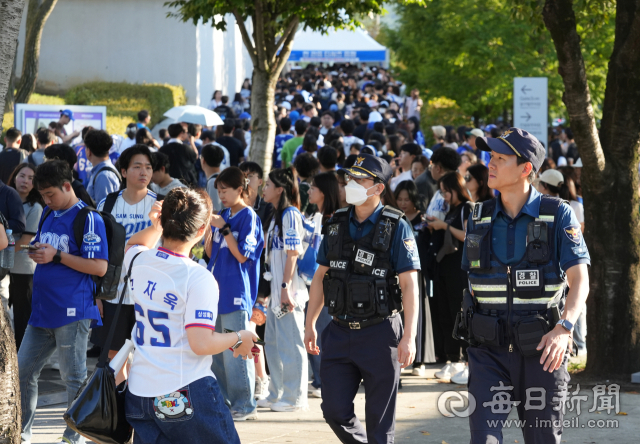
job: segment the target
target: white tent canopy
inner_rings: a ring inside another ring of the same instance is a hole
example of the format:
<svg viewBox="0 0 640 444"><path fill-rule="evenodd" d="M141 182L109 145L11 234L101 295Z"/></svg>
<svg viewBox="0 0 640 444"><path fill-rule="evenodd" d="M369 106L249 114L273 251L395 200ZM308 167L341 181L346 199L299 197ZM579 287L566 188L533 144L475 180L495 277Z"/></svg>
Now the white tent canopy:
<svg viewBox="0 0 640 444"><path fill-rule="evenodd" d="M298 31L295 37L291 54L288 61L293 62L375 62L387 64L388 60L387 48L377 42L362 29L350 30L332 30L326 35L306 29Z"/></svg>

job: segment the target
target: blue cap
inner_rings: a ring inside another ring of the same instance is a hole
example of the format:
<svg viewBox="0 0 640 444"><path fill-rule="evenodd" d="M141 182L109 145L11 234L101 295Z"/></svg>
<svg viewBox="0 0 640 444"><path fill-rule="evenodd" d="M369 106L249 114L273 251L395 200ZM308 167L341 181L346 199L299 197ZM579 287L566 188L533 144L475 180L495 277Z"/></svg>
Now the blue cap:
<svg viewBox="0 0 640 444"><path fill-rule="evenodd" d="M331 104L329 108L329 109L331 112L335 112L338 111L338 105L336 104Z"/></svg>
<svg viewBox="0 0 640 444"><path fill-rule="evenodd" d="M493 151L505 155L515 155L525 159L532 164L534 171L538 172L545 158L545 149L536 137L524 130L518 128L512 127L497 138L479 137L476 140L476 146L483 151Z"/></svg>
<svg viewBox="0 0 640 444"><path fill-rule="evenodd" d="M240 114L239 118L242 119L251 119L251 115L247 112L244 112Z"/></svg>
<svg viewBox="0 0 640 444"><path fill-rule="evenodd" d="M296 124L295 123L300 117L300 115L298 111L292 111L289 113L289 117L290 119L292 124Z"/></svg>
<svg viewBox="0 0 640 444"><path fill-rule="evenodd" d="M485 133L486 132L490 132L493 128L494 129L498 127L494 124L490 124L488 125L484 128Z"/></svg>
<svg viewBox="0 0 640 444"><path fill-rule="evenodd" d="M391 177L393 173L391 168L387 161L370 154L364 154L360 153L357 157L353 166L348 168L344 168L345 172L352 177L359 179L360 178L377 178L386 184Z"/></svg>
<svg viewBox="0 0 640 444"><path fill-rule="evenodd" d="M61 116L64 115L68 117L69 117L70 120L75 120L73 116L73 112L70 109L60 110Z"/></svg>

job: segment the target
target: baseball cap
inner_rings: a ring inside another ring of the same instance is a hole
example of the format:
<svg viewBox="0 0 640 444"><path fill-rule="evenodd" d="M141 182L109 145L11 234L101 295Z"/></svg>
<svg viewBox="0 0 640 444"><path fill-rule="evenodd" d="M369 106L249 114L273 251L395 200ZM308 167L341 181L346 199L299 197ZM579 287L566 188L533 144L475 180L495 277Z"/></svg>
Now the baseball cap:
<svg viewBox="0 0 640 444"><path fill-rule="evenodd" d="M68 117L69 117L70 120L75 120L73 114L73 113L70 109L66 109L64 110L60 110L61 116L64 115Z"/></svg>
<svg viewBox="0 0 640 444"><path fill-rule="evenodd" d="M361 153L357 157L353 166L343 169L350 176L358 179L363 178L377 178L386 184L393 174L390 166L386 160L374 156L374 155Z"/></svg>
<svg viewBox="0 0 640 444"><path fill-rule="evenodd" d="M484 132L481 129L475 128L471 130L466 132L466 135L472 135L478 137L482 137L484 136Z"/></svg>
<svg viewBox="0 0 640 444"><path fill-rule="evenodd" d="M539 178L540 182L543 182L549 185L556 187L560 187L561 184L564 183L564 177L562 173L556 170L552 169L548 169L541 174Z"/></svg>
<svg viewBox="0 0 640 444"><path fill-rule="evenodd" d="M291 103L287 101L282 101L279 106L284 108L290 111L291 109Z"/></svg>
<svg viewBox="0 0 640 444"><path fill-rule="evenodd" d="M525 159L532 164L534 171L538 172L545 158L545 149L536 137L524 130L518 128L512 127L497 138L485 137L478 137L476 140L476 146L483 151L492 151L506 155L515 155Z"/></svg>
<svg viewBox="0 0 640 444"><path fill-rule="evenodd" d="M484 129L485 132L490 133L492 129L494 129L498 127L494 124L488 124Z"/></svg>
<svg viewBox="0 0 640 444"><path fill-rule="evenodd" d="M432 126L431 128L435 136L442 138L444 138L446 134L446 130L444 126L438 125L436 126Z"/></svg>
<svg viewBox="0 0 640 444"><path fill-rule="evenodd" d="M291 121L292 124L296 124L295 123L300 117L300 116L299 112L295 111L291 111L289 115L289 117Z"/></svg>
<svg viewBox="0 0 640 444"><path fill-rule="evenodd" d="M240 114L239 119L251 119L251 115L247 112L244 112Z"/></svg>
<svg viewBox="0 0 640 444"><path fill-rule="evenodd" d="M383 116L377 111L372 111L369 115L369 117L368 121L370 124L378 122L383 120Z"/></svg>

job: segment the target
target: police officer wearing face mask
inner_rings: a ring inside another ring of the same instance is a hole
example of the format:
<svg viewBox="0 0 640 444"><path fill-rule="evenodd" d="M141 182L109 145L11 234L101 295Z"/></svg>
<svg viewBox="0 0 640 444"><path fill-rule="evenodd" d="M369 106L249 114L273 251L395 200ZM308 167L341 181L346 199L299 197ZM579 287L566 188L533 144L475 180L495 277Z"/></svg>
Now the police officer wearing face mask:
<svg viewBox="0 0 640 444"><path fill-rule="evenodd" d="M511 128L497 138L477 137L476 144L479 149L491 152L488 186L501 192L499 197L476 205L468 221L462 266L468 273L470 292L465 290L459 328L453 335L469 341L469 391L475 400L475 410L470 416L471 443L503 443L502 424L512 407L516 405L526 444L561 443L563 412L562 401L566 395L569 376L566 368L573 327L589 292L588 267L590 260L577 218L568 203L558 198L542 195L531 184L545 157L545 149L534 136L519 128Z"/></svg>
<svg viewBox="0 0 640 444"><path fill-rule="evenodd" d="M336 211L333 216L323 227L324 236L317 258L319 266L311 285L305 332L305 345L309 353L321 355L322 407L325 419L342 443L356 443L385 444L394 442L395 410L400 371L414 361L418 298L417 272L420 264L412 229L399 209L381 204L381 197L392 174L391 168L385 160L366 154L360 154L352 168L347 168L346 199L350 206ZM364 383L366 398L366 430L354 413L353 401L362 379ZM317 347L315 323L324 304L334 319L322 333L322 351ZM404 309L404 329L399 313Z"/></svg>

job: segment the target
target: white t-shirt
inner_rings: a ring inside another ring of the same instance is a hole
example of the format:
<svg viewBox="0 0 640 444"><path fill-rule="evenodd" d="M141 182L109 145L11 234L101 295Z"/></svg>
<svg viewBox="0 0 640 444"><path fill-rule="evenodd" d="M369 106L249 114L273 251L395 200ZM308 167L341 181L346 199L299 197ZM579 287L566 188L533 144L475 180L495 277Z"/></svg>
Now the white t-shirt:
<svg viewBox="0 0 640 444"><path fill-rule="evenodd" d="M186 330L191 327L215 329L219 292L217 282L209 271L190 259L162 248L152 249L142 246L134 246L125 253L124 263L126 267L138 252L142 252L135 260L129 288L135 302L136 325L131 332L136 347L128 381L130 393L142 397L154 397L168 394L204 377L215 377L211 369L212 355L197 356L190 347Z"/></svg>
<svg viewBox="0 0 640 444"><path fill-rule="evenodd" d="M571 200L570 205L576 215L577 219L579 223L583 223L585 222L584 211L584 205L579 202L575 200Z"/></svg>
<svg viewBox="0 0 640 444"><path fill-rule="evenodd" d="M280 235L278 227L275 224L275 218L271 221L266 242L268 243L268 260L272 277L271 282L271 299L270 306L272 310L280 306L280 299L284 272L287 256L287 251L292 250L297 250L300 256L304 253L303 241L305 234L301 213L294 207L290 207L284 210L282 217L283 219L282 224L284 236ZM299 276L296 264L293 274L291 289L290 293L294 298L296 305L303 306L308 299L308 291L303 279Z"/></svg>
<svg viewBox="0 0 640 444"><path fill-rule="evenodd" d="M426 214L429 216L434 216L441 220L445 220L447 214L449 210L449 206L445 200L440 190L437 190L429 203Z"/></svg>
<svg viewBox="0 0 640 444"><path fill-rule="evenodd" d="M399 183L403 181L413 181L413 177L412 176L411 171L406 171L397 176L392 178L389 183L391 191L394 193Z"/></svg>
<svg viewBox="0 0 640 444"><path fill-rule="evenodd" d="M146 196L139 203L132 205L128 204L122 196L124 190L120 191L117 199L111 212L117 222L124 226L126 231L126 240L128 241L132 235L146 228L151 225L151 221L148 216L148 214L156 201L157 195L148 189ZM116 299L104 301L104 302L117 304L124 285L124 279L126 272L123 266L118 288L117 297ZM126 294L122 304L133 305L130 294ZM98 203L97 209L102 211L104 207L106 198Z"/></svg>
<svg viewBox="0 0 640 444"><path fill-rule="evenodd" d="M353 143L358 143L364 146L364 141L354 136L344 136L343 139L343 143L345 155L347 158L350 154L350 148Z"/></svg>

